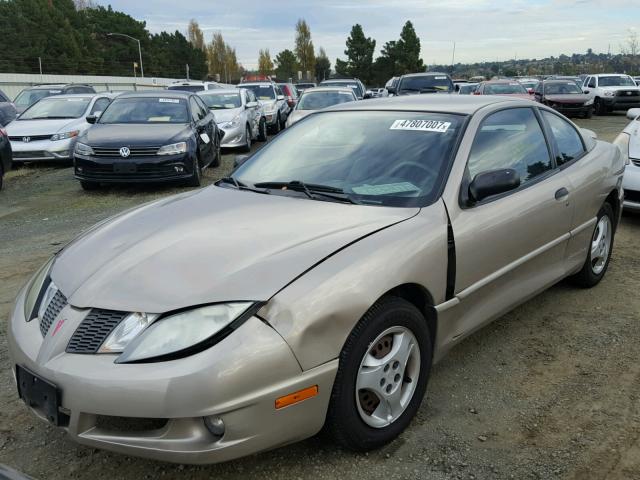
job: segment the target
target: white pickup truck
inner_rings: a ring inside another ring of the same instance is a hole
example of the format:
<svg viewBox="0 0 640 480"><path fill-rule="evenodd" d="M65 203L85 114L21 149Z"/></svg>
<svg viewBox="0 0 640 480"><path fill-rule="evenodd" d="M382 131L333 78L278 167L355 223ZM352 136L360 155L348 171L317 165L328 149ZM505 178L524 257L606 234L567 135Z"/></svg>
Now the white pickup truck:
<svg viewBox="0 0 640 480"><path fill-rule="evenodd" d="M630 75L620 74L595 74L585 78L583 85L583 91L591 97L594 101L594 109L596 114L602 115L615 110L625 110L640 107L640 89Z"/></svg>

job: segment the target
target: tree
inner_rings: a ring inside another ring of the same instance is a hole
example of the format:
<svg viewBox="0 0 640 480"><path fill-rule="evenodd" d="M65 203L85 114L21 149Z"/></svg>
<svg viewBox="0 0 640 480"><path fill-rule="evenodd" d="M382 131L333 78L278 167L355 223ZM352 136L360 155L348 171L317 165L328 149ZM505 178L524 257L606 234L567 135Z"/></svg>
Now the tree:
<svg viewBox="0 0 640 480"><path fill-rule="evenodd" d="M398 66L397 41L387 41L381 50L381 55L374 61L373 76L373 83L377 85L384 85L391 77L396 76L399 69Z"/></svg>
<svg viewBox="0 0 640 480"><path fill-rule="evenodd" d="M420 72L424 71L425 67L420 55L421 46L420 45L420 40L416 33L411 21L407 21L403 27L395 50L397 55L398 69L397 73L400 74Z"/></svg>
<svg viewBox="0 0 640 480"><path fill-rule="evenodd" d="M336 62L336 71L342 75L359 78L366 83L370 82L372 77L373 53L375 49L376 41L366 37L361 26L357 24L352 27L350 34L346 42L346 49L344 52L347 57L346 62L338 59Z"/></svg>
<svg viewBox="0 0 640 480"><path fill-rule="evenodd" d="M275 60L276 66L276 76L278 80L287 81L290 79L297 80L298 64L294 52L288 49L286 49L277 54Z"/></svg>
<svg viewBox="0 0 640 480"><path fill-rule="evenodd" d="M191 45L199 50L206 51L206 48L204 39L204 35L202 31L199 26L198 22L194 19L189 21L188 30L188 38Z"/></svg>
<svg viewBox="0 0 640 480"><path fill-rule="evenodd" d="M269 49L260 49L259 52L258 66L260 75L271 75L273 71L274 67L273 63L271 59Z"/></svg>
<svg viewBox="0 0 640 480"><path fill-rule="evenodd" d="M311 39L311 33L308 25L304 19L299 19L296 25L295 48L295 52L300 69L302 70L303 76L306 80L315 71L315 56L313 43Z"/></svg>
<svg viewBox="0 0 640 480"><path fill-rule="evenodd" d="M316 56L315 67L315 78L319 81L325 80L329 77L331 68L331 63L323 47L320 48Z"/></svg>

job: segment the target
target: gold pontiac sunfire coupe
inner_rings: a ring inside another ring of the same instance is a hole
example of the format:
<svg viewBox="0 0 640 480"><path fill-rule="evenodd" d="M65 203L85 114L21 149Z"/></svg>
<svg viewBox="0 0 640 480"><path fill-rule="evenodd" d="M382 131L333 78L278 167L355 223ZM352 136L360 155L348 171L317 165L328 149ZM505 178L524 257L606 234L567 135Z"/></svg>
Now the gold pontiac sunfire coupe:
<svg viewBox="0 0 640 480"><path fill-rule="evenodd" d="M616 146L598 140L549 108L529 101L489 96L420 95L348 103L309 115L240 165L234 173L213 186L167 198L122 213L83 233L43 266L18 295L7 333L19 397L39 416L60 427L79 443L133 455L184 463L221 462L311 437L325 425L339 444L361 452L387 444L409 426L425 395L431 366L464 337L567 276L583 287L594 286L605 276L621 209L624 157Z"/></svg>

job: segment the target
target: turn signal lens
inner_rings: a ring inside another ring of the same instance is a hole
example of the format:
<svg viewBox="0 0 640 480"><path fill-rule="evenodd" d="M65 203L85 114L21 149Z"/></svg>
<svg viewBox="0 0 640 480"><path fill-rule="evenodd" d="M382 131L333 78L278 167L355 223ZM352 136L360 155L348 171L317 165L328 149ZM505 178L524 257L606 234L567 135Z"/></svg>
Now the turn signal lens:
<svg viewBox="0 0 640 480"><path fill-rule="evenodd" d="M311 398L317 395L319 390L317 385L306 388L297 392L289 394L280 398L276 399L275 404L275 409L280 409L303 401L307 399Z"/></svg>

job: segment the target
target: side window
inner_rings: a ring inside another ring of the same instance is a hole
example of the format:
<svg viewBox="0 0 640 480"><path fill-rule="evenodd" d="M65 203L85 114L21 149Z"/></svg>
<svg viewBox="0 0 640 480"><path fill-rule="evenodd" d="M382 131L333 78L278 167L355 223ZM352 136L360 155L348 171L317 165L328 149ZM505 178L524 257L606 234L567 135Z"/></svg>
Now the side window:
<svg viewBox="0 0 640 480"><path fill-rule="evenodd" d="M521 184L524 184L552 169L552 163L546 141L542 129L534 112L531 108L513 108L494 113L487 117L480 126L473 143L467 166L470 181L480 173L503 169L514 169L520 176Z"/></svg>
<svg viewBox="0 0 640 480"><path fill-rule="evenodd" d="M537 94L542 95L543 89L543 82L538 82L537 87L536 85L535 92L533 93Z"/></svg>
<svg viewBox="0 0 640 480"><path fill-rule="evenodd" d="M589 80L588 87L591 88L596 88L596 78L594 77L590 77Z"/></svg>
<svg viewBox="0 0 640 480"><path fill-rule="evenodd" d="M92 115L96 113L97 112L103 112L109 104L111 100L109 98L103 97L97 99L91 109L90 114Z"/></svg>
<svg viewBox="0 0 640 480"><path fill-rule="evenodd" d="M543 117L549 126L555 139L558 152L556 159L557 164L562 165L582 156L585 152L585 150L581 137L572 125L557 115L547 111L542 112Z"/></svg>
<svg viewBox="0 0 640 480"><path fill-rule="evenodd" d="M202 119L206 117L210 111L208 107L206 105L201 98L196 96L194 98L196 101L200 109L202 115Z"/></svg>
<svg viewBox="0 0 640 480"><path fill-rule="evenodd" d="M194 98L190 98L190 104L192 120L197 123L198 122L202 119L202 113L199 106L195 100Z"/></svg>

